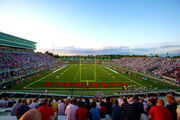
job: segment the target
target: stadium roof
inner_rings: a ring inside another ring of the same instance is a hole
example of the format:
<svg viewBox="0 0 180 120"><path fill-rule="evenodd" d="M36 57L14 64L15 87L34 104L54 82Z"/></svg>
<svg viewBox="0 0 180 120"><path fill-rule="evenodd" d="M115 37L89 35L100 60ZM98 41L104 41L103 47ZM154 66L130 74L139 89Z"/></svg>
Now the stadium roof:
<svg viewBox="0 0 180 120"><path fill-rule="evenodd" d="M1 32L0 33L0 45L11 47L13 47L27 49L35 50L36 48L36 44L38 43L22 38L11 35Z"/></svg>

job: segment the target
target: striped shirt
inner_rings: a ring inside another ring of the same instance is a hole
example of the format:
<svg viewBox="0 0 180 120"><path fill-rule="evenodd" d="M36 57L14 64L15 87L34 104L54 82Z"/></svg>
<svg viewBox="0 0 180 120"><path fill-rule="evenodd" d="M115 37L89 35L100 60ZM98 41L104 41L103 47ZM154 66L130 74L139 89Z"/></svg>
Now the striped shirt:
<svg viewBox="0 0 180 120"><path fill-rule="evenodd" d="M123 104L122 106L122 110L123 116L125 120L134 120L134 114L133 105L131 104Z"/></svg>

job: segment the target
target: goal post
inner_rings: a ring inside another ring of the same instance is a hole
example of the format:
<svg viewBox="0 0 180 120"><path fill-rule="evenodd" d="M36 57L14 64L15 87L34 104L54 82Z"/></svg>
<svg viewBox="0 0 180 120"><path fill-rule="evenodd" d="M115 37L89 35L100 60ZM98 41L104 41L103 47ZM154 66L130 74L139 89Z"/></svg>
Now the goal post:
<svg viewBox="0 0 180 120"><path fill-rule="evenodd" d="M79 66L80 70L80 81L83 82L88 82L86 83L91 82L95 82L97 78L97 74L96 76L97 72L96 73L97 69L96 71L97 67L97 63L96 56L84 57L80 56L80 62L79 64L80 68Z"/></svg>

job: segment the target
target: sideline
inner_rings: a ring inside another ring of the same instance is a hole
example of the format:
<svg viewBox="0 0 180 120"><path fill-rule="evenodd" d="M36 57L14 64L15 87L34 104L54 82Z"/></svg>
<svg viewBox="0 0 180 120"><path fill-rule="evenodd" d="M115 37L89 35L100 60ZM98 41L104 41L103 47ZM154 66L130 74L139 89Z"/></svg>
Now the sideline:
<svg viewBox="0 0 180 120"><path fill-rule="evenodd" d="M105 66L102 66L109 70L113 71L114 72L122 77L123 77L137 84L141 86L143 86L143 85L137 82L136 82L133 80L124 76L113 70Z"/></svg>
<svg viewBox="0 0 180 120"><path fill-rule="evenodd" d="M58 69L47 75L42 78L40 78L40 79L33 82L22 88L25 89L35 83L42 80L42 79L46 78L51 75L60 70L66 67L67 65L64 66Z"/></svg>

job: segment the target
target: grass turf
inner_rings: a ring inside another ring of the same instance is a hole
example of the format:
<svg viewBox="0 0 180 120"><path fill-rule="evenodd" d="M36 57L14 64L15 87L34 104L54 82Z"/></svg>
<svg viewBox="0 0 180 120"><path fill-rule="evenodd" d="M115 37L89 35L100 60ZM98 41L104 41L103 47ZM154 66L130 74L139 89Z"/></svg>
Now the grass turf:
<svg viewBox="0 0 180 120"><path fill-rule="evenodd" d="M87 90L87 89L92 91L101 90L105 91L110 90L120 90L124 91L122 86L127 85L129 86L129 89L144 88L144 87L153 89L164 90L175 89L179 89L179 87L173 85L145 75L139 73L131 72L132 74L130 75L126 73L119 72L113 71L113 70L106 67L102 64L69 64L64 67L52 72L53 71L46 71L41 73L41 75L31 79L32 80L27 80L18 85L14 83L13 88L13 89L18 90L23 90L21 89L30 90L34 89L37 90L43 90L47 89L52 90L73 90L71 89L78 90ZM147 80L142 80L142 76L147 78ZM115 66L113 66L117 68L119 67Z"/></svg>

